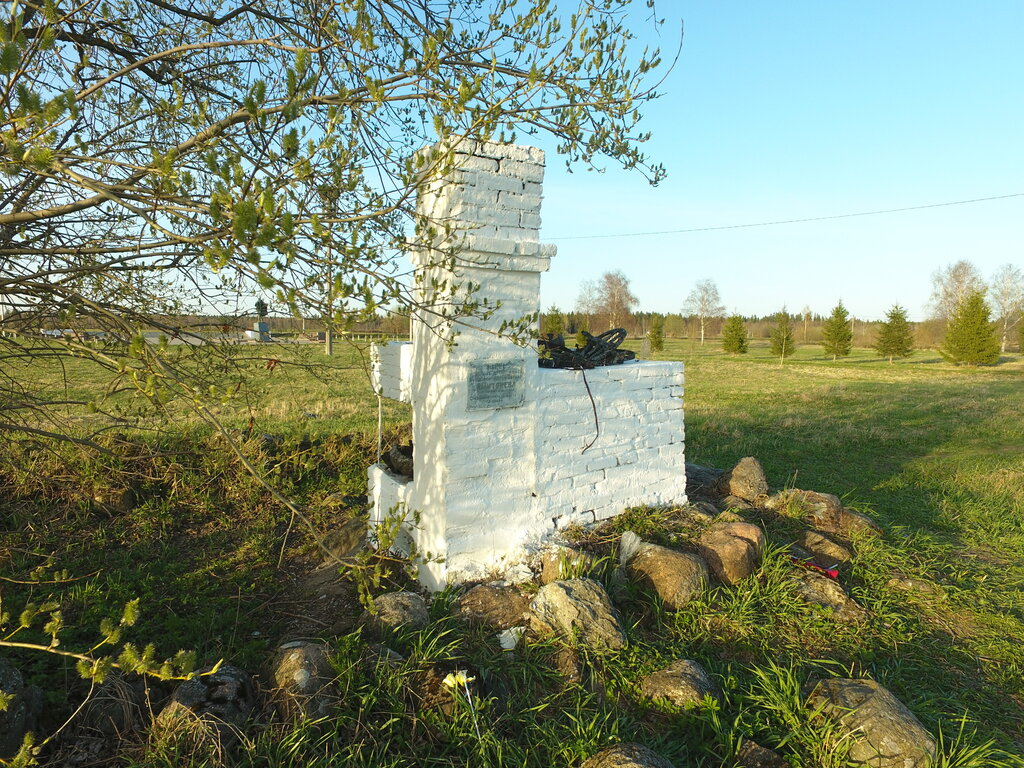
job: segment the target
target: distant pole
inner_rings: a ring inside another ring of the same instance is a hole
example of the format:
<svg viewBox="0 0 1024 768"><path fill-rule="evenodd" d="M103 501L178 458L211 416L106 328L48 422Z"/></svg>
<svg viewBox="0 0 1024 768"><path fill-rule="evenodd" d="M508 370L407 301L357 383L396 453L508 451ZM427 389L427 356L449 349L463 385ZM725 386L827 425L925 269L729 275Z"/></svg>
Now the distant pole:
<svg viewBox="0 0 1024 768"><path fill-rule="evenodd" d="M328 356L333 356L333 279L328 266L327 302L327 309L324 353ZM328 245L328 265L331 263L332 253L330 245Z"/></svg>

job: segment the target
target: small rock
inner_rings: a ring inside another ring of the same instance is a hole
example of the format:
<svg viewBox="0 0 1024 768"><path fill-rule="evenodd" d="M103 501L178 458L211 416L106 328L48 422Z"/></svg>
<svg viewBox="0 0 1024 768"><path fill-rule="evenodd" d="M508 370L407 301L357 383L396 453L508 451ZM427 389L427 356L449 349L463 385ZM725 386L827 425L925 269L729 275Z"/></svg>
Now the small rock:
<svg viewBox="0 0 1024 768"><path fill-rule="evenodd" d="M731 509L727 509L716 516L712 522L712 524L717 523L735 523L746 522L746 519L736 511Z"/></svg>
<svg viewBox="0 0 1024 768"><path fill-rule="evenodd" d="M729 495L722 498L718 506L724 511L720 514L727 515L733 515L736 520L741 520L742 518L734 513L733 510L750 510L755 508L753 504L737 496Z"/></svg>
<svg viewBox="0 0 1024 768"><path fill-rule="evenodd" d="M515 585L533 584L536 579L534 572L529 565L522 563L516 563L505 566L501 572L502 580L500 583L504 586Z"/></svg>
<svg viewBox="0 0 1024 768"><path fill-rule="evenodd" d="M83 706L78 725L83 731L101 735L125 737L131 732L140 728L149 720L151 709L149 690L144 680L137 676L127 676L115 670L108 674L103 683L97 687L94 693Z"/></svg>
<svg viewBox="0 0 1024 768"><path fill-rule="evenodd" d="M597 565L596 559L592 554L575 549L571 547L560 546L544 551L540 557L541 570L539 579L541 586L558 580L577 577L591 577Z"/></svg>
<svg viewBox="0 0 1024 768"><path fill-rule="evenodd" d="M653 590L663 602L667 610L678 610L704 592L709 582L708 567L702 558L694 554L680 552L649 543L643 543L638 551L626 564L625 569L629 577Z"/></svg>
<svg viewBox="0 0 1024 768"><path fill-rule="evenodd" d="M423 596L412 592L405 591L382 594L374 598L374 606L376 613L364 612L362 619L367 626L379 633L394 630L400 627L411 629L423 629L429 622L429 611Z"/></svg>
<svg viewBox="0 0 1024 768"><path fill-rule="evenodd" d="M580 644L595 650L605 649L614 650L624 647L626 640L625 632L605 590L599 583L589 579L572 579L553 582L540 588L530 607L530 624L534 631L540 634L552 634L568 639L577 639Z"/></svg>
<svg viewBox="0 0 1024 768"><path fill-rule="evenodd" d="M817 531L809 530L804 533L799 540L799 546L808 553L816 564L823 567L830 568L836 565L849 563L852 557L851 551L827 536Z"/></svg>
<svg viewBox="0 0 1024 768"><path fill-rule="evenodd" d="M396 474L408 477L413 477L413 447L410 443L403 445L397 445L393 447L382 456L383 461L390 471Z"/></svg>
<svg viewBox="0 0 1024 768"><path fill-rule="evenodd" d="M887 585L891 588L903 591L914 592L925 595L941 598L945 598L946 594L941 586L933 582L921 579L899 575L891 578L887 581Z"/></svg>
<svg viewBox="0 0 1024 768"><path fill-rule="evenodd" d="M127 515L136 507L136 493L131 487L122 489L109 489L97 492L93 499L96 510L111 515Z"/></svg>
<svg viewBox="0 0 1024 768"><path fill-rule="evenodd" d="M768 495L769 488L764 471L759 461L752 457L744 457L733 468L722 475L718 482L717 487L720 494L727 497L733 496L747 502L758 503Z"/></svg>
<svg viewBox="0 0 1024 768"><path fill-rule="evenodd" d="M218 751L231 745L237 740L255 704L255 690L251 677L244 670L225 664L215 672L197 676L181 684L172 695L169 703L161 710L154 723L161 737L177 741L181 736L189 741L214 742L210 745Z"/></svg>
<svg viewBox="0 0 1024 768"><path fill-rule="evenodd" d="M686 479L686 492L688 497L701 496L709 496L716 497L720 495L717 490L718 483L724 473L723 470L687 463L685 467Z"/></svg>
<svg viewBox="0 0 1024 768"><path fill-rule="evenodd" d="M807 571L797 577L796 596L806 603L819 606L832 612L833 616L837 621L846 622L855 622L863 620L866 616L866 611L852 599L848 595L838 583L827 577L811 571Z"/></svg>
<svg viewBox="0 0 1024 768"><path fill-rule="evenodd" d="M580 684L583 680L583 667L579 658L579 654L573 648L566 646L561 646L557 648L552 657L552 661L555 668L565 680L567 684Z"/></svg>
<svg viewBox="0 0 1024 768"><path fill-rule="evenodd" d="M676 706L687 708L702 706L708 697L719 703L722 696L718 688L701 665L691 660L677 660L667 667L648 676L641 684L641 692L648 699L663 699Z"/></svg>
<svg viewBox="0 0 1024 768"><path fill-rule="evenodd" d="M789 764L781 755L752 741L745 740L736 756L738 768L787 768Z"/></svg>
<svg viewBox="0 0 1024 768"><path fill-rule="evenodd" d="M420 710L437 709L448 715L455 711L455 702L454 695L462 695L454 691L443 683L449 672L433 666L418 671L411 675L406 682L406 689L416 708Z"/></svg>
<svg viewBox="0 0 1024 768"><path fill-rule="evenodd" d="M322 643L299 641L283 645L278 650L274 660L272 676L275 686L273 697L282 716L288 719L301 718L317 719L328 716L339 703L339 693L336 681L337 676L330 660L328 648Z"/></svg>
<svg viewBox="0 0 1024 768"><path fill-rule="evenodd" d="M753 573L760 562L764 546L764 535L760 527L748 523L734 522L713 525L698 538L698 549L717 579L723 584L732 586Z"/></svg>
<svg viewBox="0 0 1024 768"><path fill-rule="evenodd" d="M501 629L506 629L522 623L523 616L530 606L530 599L514 587L499 587L491 585L479 585L472 588L458 598L454 607L454 613L464 619Z"/></svg>
<svg viewBox="0 0 1024 768"><path fill-rule="evenodd" d="M683 511L692 523L702 525L706 525L712 522L713 518L718 514L719 510L715 505L707 501L696 501Z"/></svg>
<svg viewBox="0 0 1024 768"><path fill-rule="evenodd" d="M580 768L674 768L673 764L667 759L644 745L633 743L622 743L602 750L589 758L581 764Z"/></svg>
<svg viewBox="0 0 1024 768"><path fill-rule="evenodd" d="M367 521L362 518L351 518L329 532L323 537L322 546L328 551L324 552L324 564L332 564L336 562L353 556L367 544Z"/></svg>
<svg viewBox="0 0 1024 768"><path fill-rule="evenodd" d="M376 643L372 643L367 646L362 658L365 662L369 662L374 667L381 665L385 665L392 668L400 666L405 660L402 655L390 648L382 644Z"/></svg>
<svg viewBox="0 0 1024 768"><path fill-rule="evenodd" d="M936 754L936 743L914 714L884 687L872 680L836 679L823 680L815 688L808 700L808 706L815 709L821 707L823 712L836 718L847 732L853 743L849 754L850 764L876 768L923 768L930 765Z"/></svg>
<svg viewBox="0 0 1024 768"><path fill-rule="evenodd" d="M843 534L847 536L857 535L872 536L872 537L881 535L882 531L881 527L865 514L856 511L848 508L844 508L841 513L840 528Z"/></svg>
<svg viewBox="0 0 1024 768"><path fill-rule="evenodd" d="M791 514L796 514L813 526L824 531L834 533L840 533L842 529L841 524L843 509L842 503L837 496L810 491L795 490L790 492L788 506Z"/></svg>

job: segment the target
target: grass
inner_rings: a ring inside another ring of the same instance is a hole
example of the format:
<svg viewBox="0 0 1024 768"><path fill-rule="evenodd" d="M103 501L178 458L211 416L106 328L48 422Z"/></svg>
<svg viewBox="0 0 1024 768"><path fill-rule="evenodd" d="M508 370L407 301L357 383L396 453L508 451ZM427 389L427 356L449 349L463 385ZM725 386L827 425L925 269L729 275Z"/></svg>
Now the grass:
<svg viewBox="0 0 1024 768"><path fill-rule="evenodd" d="M276 642L299 626L332 642L344 697L335 719L318 727L273 722L256 727L236 752L236 763L247 766L392 765L570 766L616 740L641 740L681 765L728 766L741 741L752 738L783 753L793 766L842 766L846 744L827 724L809 717L801 702L808 682L825 675L871 676L895 692L943 742L942 768L1024 765L1024 489L1024 356L1008 354L996 368L956 369L927 351L891 365L863 349L834 364L815 346L802 347L782 366L756 341L749 356L727 357L713 346L671 341L659 358L686 361L687 457L695 463L726 468L747 454L760 458L772 484L834 493L883 524L885 538L860 542L846 586L871 615L863 626L842 626L793 599L790 566L781 549L795 532L786 520L762 519L773 547L757 575L734 589L713 591L681 612L669 612L633 590L619 600L629 625L629 647L609 656L584 657L585 683L567 683L555 668L556 644L532 643L513 654L501 652L492 633L453 620L444 609L455 595L445 594L435 603L431 627L390 641L406 659L396 668L366 663L368 640L354 624L358 607L349 592L331 617L297 587L317 558L312 542L199 420L148 416L145 444L130 442L106 457L52 451L41 445L6 445L0 463L0 570L18 583L3 583L4 610L51 595L60 600L68 629L63 648L94 643L98 622L135 596L142 599L142 618L126 639L157 642L160 657L191 647L204 665L222 658L256 671ZM374 456L377 403L366 382L364 353L341 347L326 369L318 348L259 347L261 358L241 362L259 377L252 397L222 406L231 429L253 428L244 450L282 492L302 503L320 529L359 511L365 468ZM682 657L697 659L720 681L726 697L719 707L682 713L644 703L638 696L640 679L661 665ZM410 701L410 680L430 669L471 669L481 740L466 707L417 708ZM48 691L54 723L67 713L67 701L84 692L71 666L44 654L16 653L15 662ZM63 380L81 396L96 397L102 378L80 361L61 372L40 367L19 372L46 387ZM676 535L671 511L635 511L628 522L651 537ZM119 759L123 765L188 765L180 753L157 754L129 742ZM408 409L386 403L383 418L388 441L399 440L407 426ZM938 589L907 592L891 582L894 575L916 578ZM136 500L123 509L105 501L127 487ZM611 550L614 533L595 545ZM116 407L131 410L127 394Z"/></svg>

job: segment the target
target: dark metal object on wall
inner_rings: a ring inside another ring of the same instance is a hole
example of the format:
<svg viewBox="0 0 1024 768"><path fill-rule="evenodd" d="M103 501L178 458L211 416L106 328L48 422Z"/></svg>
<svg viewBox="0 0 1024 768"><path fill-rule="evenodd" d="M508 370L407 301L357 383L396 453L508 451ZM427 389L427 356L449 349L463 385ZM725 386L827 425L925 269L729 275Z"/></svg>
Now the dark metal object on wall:
<svg viewBox="0 0 1024 768"><path fill-rule="evenodd" d="M585 331L580 331L586 341L583 347L570 349L566 346L564 336L550 336L539 340L540 357L538 362L540 367L547 368L574 369L590 369L600 366L620 364L636 358L633 351L619 348L627 336L625 329L616 328L594 336Z"/></svg>

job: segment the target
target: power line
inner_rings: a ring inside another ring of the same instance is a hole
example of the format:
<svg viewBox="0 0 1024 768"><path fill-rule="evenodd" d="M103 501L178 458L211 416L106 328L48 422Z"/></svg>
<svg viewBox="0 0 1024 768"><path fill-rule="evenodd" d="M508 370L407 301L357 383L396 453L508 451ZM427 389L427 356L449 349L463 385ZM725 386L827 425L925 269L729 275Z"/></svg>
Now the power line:
<svg viewBox="0 0 1024 768"><path fill-rule="evenodd" d="M672 230L625 233L551 237L547 240L573 240L636 237L716 231L772 226L887 214L936 208L977 203L1019 197L1024 197L1024 192L995 196L905 207L814 217L741 224L714 226Z"/></svg>

